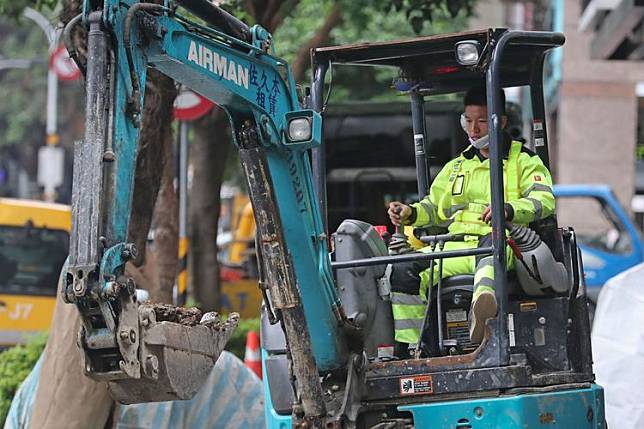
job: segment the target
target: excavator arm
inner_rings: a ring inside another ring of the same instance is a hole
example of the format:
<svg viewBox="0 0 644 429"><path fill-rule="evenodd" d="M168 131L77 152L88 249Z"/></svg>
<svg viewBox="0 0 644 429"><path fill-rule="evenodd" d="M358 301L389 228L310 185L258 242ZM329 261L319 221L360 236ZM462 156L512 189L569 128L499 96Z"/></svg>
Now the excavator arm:
<svg viewBox="0 0 644 429"><path fill-rule="evenodd" d="M263 264L270 312L280 321L288 339L296 390L305 416L325 416L318 370L328 371L345 366L348 356L340 327L343 319L331 272L327 242L312 185L308 151L321 143L321 119L318 113L300 108L291 72L286 62L268 54L271 36L258 25L251 29L209 2L190 0L159 4L112 0L99 1L85 0L82 14L69 25L84 24L88 29L88 51L86 69L86 128L84 141L75 148L73 194L73 224L64 298L78 307L83 325L78 340L85 354L86 373L97 380L107 380L116 399L127 403L191 397L219 354L237 321L205 322L191 327L163 320L151 305L136 303L134 282L124 274L124 264L136 254L136 248L128 240L127 233L132 204L135 168L147 69L152 67L208 98L224 109L230 121L232 133L248 183L256 221ZM208 24L192 22L177 7L182 5Z"/></svg>

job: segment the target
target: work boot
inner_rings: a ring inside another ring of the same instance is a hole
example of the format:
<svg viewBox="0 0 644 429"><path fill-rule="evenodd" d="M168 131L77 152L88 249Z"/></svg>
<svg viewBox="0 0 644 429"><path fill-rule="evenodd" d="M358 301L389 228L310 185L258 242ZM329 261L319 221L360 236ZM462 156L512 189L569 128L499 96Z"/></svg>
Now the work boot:
<svg viewBox="0 0 644 429"><path fill-rule="evenodd" d="M473 302L470 311L469 330L471 342L478 344L482 342L485 331L485 324L487 319L495 317L497 313L497 302L494 292L485 290L481 292Z"/></svg>

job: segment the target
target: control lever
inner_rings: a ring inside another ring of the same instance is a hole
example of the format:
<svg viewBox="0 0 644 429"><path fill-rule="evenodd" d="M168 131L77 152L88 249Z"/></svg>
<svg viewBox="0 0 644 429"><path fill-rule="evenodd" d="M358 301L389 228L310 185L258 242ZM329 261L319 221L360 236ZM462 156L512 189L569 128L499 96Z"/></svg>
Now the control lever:
<svg viewBox="0 0 644 429"><path fill-rule="evenodd" d="M438 351L436 348L437 340L432 326L430 322L431 318L431 312L433 299L433 282L435 259L430 259L429 274L427 297L427 304L425 310L422 327L421 329L419 343L414 352L414 358L419 359L422 350L430 357L437 355ZM425 344L423 338L423 334L428 331L430 339L429 344ZM432 254L435 250L436 246L436 241L428 242Z"/></svg>
<svg viewBox="0 0 644 429"><path fill-rule="evenodd" d="M404 226L400 225L395 227L395 232L392 236L389 242L388 250L390 255L394 255L408 253L412 251L412 249L408 242L407 237L404 232ZM396 211L396 214L400 214L402 212L402 208L398 208Z"/></svg>
<svg viewBox="0 0 644 429"><path fill-rule="evenodd" d="M445 345L443 341L443 329L442 306L442 302L441 298L442 294L442 288L443 258L439 258L438 265L438 279L436 295L436 316L437 320L438 340L440 354L443 355L445 354ZM441 252L444 250L445 241L439 239L438 244L438 251Z"/></svg>
<svg viewBox="0 0 644 429"><path fill-rule="evenodd" d="M453 349L452 341L443 339L443 326L441 299L442 285L442 276L443 258L440 258L438 264L438 282L435 298L433 291L433 283L435 259L430 259L429 276L429 284L427 292L427 305L425 311L421 334L420 342L414 353L414 357L418 360L422 349L430 356L435 356L439 354L445 354L445 348ZM421 242L430 246L432 254L438 245L439 252L443 251L446 241L464 241L464 234L437 234L419 237ZM431 316L432 302L436 298L436 327L437 334L435 335L430 322ZM430 344L425 344L422 334L428 330L426 329L430 329ZM435 348L438 343L438 350Z"/></svg>

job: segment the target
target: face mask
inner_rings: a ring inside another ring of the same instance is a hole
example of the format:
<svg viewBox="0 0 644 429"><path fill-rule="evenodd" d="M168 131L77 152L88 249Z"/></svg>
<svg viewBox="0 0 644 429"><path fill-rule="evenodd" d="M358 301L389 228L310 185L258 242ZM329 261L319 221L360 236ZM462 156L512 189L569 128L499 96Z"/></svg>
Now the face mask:
<svg viewBox="0 0 644 429"><path fill-rule="evenodd" d="M487 148L489 145L489 135L485 135L477 140L473 140L472 138L468 138L471 145L480 150L481 149Z"/></svg>
<svg viewBox="0 0 644 429"><path fill-rule="evenodd" d="M473 139L468 137L470 144L477 149L483 149L489 147L489 135L485 135L477 140L473 140ZM468 133L466 121L465 115L464 117L463 113L460 117L460 124L462 128L466 134Z"/></svg>

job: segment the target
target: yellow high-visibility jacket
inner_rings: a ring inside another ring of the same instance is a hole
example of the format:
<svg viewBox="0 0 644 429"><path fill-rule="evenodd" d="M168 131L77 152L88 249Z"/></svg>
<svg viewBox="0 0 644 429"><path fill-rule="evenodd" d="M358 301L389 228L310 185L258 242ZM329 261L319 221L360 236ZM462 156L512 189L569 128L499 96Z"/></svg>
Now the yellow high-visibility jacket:
<svg viewBox="0 0 644 429"><path fill-rule="evenodd" d="M480 220L480 215L491 202L490 184L490 160L482 157L474 147L470 146L457 157L445 165L433 181L429 195L417 203L411 205L413 215L405 222L414 226L438 225L447 227L450 233L477 236L485 235L491 232L491 226ZM550 173L539 157L517 141L512 141L508 138L504 143L503 175L504 181L504 200L512 222L522 226L547 217L554 213L555 201L552 191L552 181Z"/></svg>

